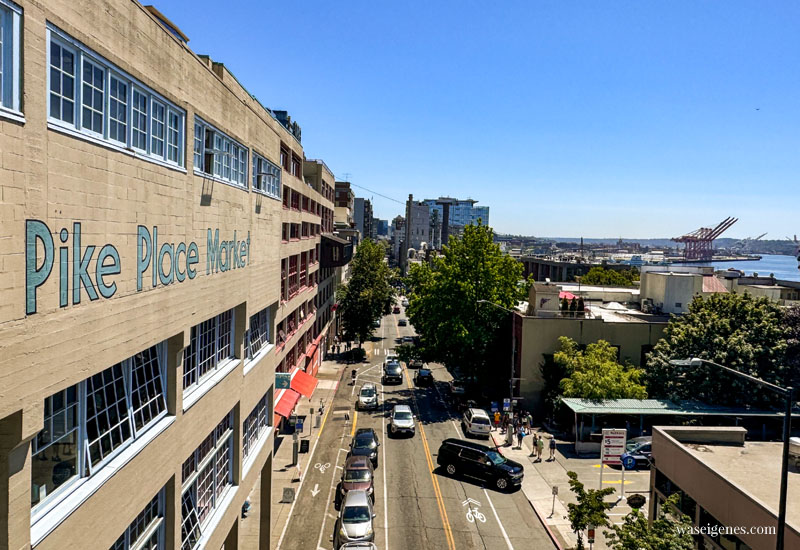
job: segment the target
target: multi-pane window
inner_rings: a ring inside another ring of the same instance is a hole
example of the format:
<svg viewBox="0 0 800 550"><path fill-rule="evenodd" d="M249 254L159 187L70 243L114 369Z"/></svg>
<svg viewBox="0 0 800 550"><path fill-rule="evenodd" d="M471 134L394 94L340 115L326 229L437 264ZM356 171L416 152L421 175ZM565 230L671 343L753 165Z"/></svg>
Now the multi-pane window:
<svg viewBox="0 0 800 550"><path fill-rule="evenodd" d="M113 75L110 76L109 103L109 135L110 139L125 144L127 135L128 97L128 84Z"/></svg>
<svg viewBox="0 0 800 550"><path fill-rule="evenodd" d="M161 550L166 549L164 527L164 490L162 489L145 507L136 517L125 531L110 548L110 550Z"/></svg>
<svg viewBox="0 0 800 550"><path fill-rule="evenodd" d="M0 108L20 112L20 53L19 48L20 42L20 23L21 9L15 4L6 0L0 0Z"/></svg>
<svg viewBox="0 0 800 550"><path fill-rule="evenodd" d="M225 359L233 357L232 347L233 309L224 312L191 328L191 336L189 345L184 349L184 363L183 388L187 389L197 384L206 375L217 369Z"/></svg>
<svg viewBox="0 0 800 550"><path fill-rule="evenodd" d="M96 473L111 457L141 434L166 412L163 344L154 346L79 383L45 399L45 425L33 442L32 483L32 507L37 505L68 481Z"/></svg>
<svg viewBox="0 0 800 550"><path fill-rule="evenodd" d="M248 149L196 116L195 121L194 156L194 168L196 172L206 174L240 187L247 188Z"/></svg>
<svg viewBox="0 0 800 550"><path fill-rule="evenodd" d="M269 308L265 308L254 315L250 317L250 327L246 336L246 344L247 346L246 355L250 360L263 349L269 343L270 335L270 322Z"/></svg>
<svg viewBox="0 0 800 550"><path fill-rule="evenodd" d="M196 546L202 536L202 531L212 514L219 506L226 490L232 485L232 434L233 412L227 414L211 433L185 461L182 470L181 526L182 538L181 550L190 550Z"/></svg>
<svg viewBox="0 0 800 550"><path fill-rule="evenodd" d="M253 153L253 166L252 170L253 186L254 189L279 200L281 196L281 185L280 178L281 172L280 167L274 164L260 155Z"/></svg>
<svg viewBox="0 0 800 550"><path fill-rule="evenodd" d="M270 425L270 413L269 398L271 394L268 392L259 401L251 412L245 419L243 425L243 454L246 459L256 447L258 441Z"/></svg>
<svg viewBox="0 0 800 550"><path fill-rule="evenodd" d="M107 142L114 147L136 152L146 158L175 166L184 166L183 154L185 127L185 112L146 87L114 66L53 27L47 26L50 37L48 85L49 91L49 120L60 127Z"/></svg>

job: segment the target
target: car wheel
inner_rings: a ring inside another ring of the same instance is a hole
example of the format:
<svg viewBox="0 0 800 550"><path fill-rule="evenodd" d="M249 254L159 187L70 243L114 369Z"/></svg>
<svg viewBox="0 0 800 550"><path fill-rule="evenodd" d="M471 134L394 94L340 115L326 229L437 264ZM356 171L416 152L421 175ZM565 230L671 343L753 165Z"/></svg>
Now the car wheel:
<svg viewBox="0 0 800 550"><path fill-rule="evenodd" d="M396 428L393 424L391 427L391 432L393 435L396 434Z"/></svg>
<svg viewBox="0 0 800 550"><path fill-rule="evenodd" d="M500 490L505 490L508 486L508 480L504 477L498 477L496 481L496 487Z"/></svg>
<svg viewBox="0 0 800 550"><path fill-rule="evenodd" d="M457 470L455 465L451 463L446 466L446 472L451 476L455 475Z"/></svg>

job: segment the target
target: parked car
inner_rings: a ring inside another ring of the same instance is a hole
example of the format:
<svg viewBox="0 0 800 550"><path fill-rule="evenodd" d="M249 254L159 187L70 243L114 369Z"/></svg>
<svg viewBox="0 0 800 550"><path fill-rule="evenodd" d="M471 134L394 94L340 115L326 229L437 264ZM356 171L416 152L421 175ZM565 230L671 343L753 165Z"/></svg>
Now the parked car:
<svg viewBox="0 0 800 550"><path fill-rule="evenodd" d="M393 314L399 314L401 311L399 306L395 305L393 309Z"/></svg>
<svg viewBox="0 0 800 550"><path fill-rule="evenodd" d="M372 542L374 538L373 519L375 515L371 500L364 490L354 490L347 493L344 500L334 527L334 548L339 548L343 543L358 542Z"/></svg>
<svg viewBox="0 0 800 550"><path fill-rule="evenodd" d="M417 386L432 386L434 381L432 373L429 369L422 368L417 371L414 381Z"/></svg>
<svg viewBox="0 0 800 550"><path fill-rule="evenodd" d="M350 449L348 453L348 457L353 456L365 456L369 458L374 468L378 466L378 448L380 444L373 428L358 428L350 444Z"/></svg>
<svg viewBox="0 0 800 550"><path fill-rule="evenodd" d="M395 361L385 363L383 368L382 383L386 384L391 382L400 384L403 380L402 368L399 362Z"/></svg>
<svg viewBox="0 0 800 550"><path fill-rule="evenodd" d="M373 486L374 474L372 464L367 456L349 456L346 460L339 488L340 493L337 501L340 503L347 493L353 490L362 490L367 492L374 504L374 484Z"/></svg>
<svg viewBox="0 0 800 550"><path fill-rule="evenodd" d="M372 326L374 328L378 328L381 326L381 322L380 319L378 319L373 321Z"/></svg>
<svg viewBox="0 0 800 550"><path fill-rule="evenodd" d="M401 305L405 308L409 306L409 301L404 297L401 302Z"/></svg>
<svg viewBox="0 0 800 550"><path fill-rule="evenodd" d="M463 415L461 424L464 434L467 435L484 436L488 438L490 436L491 428L491 421L486 411L476 408L467 408Z"/></svg>
<svg viewBox="0 0 800 550"><path fill-rule="evenodd" d="M412 437L415 433L415 427L414 416L409 406L405 405L395 405L393 409L390 424L390 432L392 435L396 435L400 433L409 433Z"/></svg>
<svg viewBox="0 0 800 550"><path fill-rule="evenodd" d="M377 550L377 546L371 542L361 541L363 542L352 542L344 544L338 548L340 550Z"/></svg>
<svg viewBox="0 0 800 550"><path fill-rule="evenodd" d="M626 442L626 452L621 455L620 460L623 467L628 470L638 469L640 467L644 467L649 468L652 451L651 452L652 437L642 437L640 438L635 438Z"/></svg>
<svg viewBox="0 0 800 550"><path fill-rule="evenodd" d="M407 326L407 320L404 318L402 318L398 320L398 326Z"/></svg>
<svg viewBox="0 0 800 550"><path fill-rule="evenodd" d="M420 369L424 367L424 362L420 359L411 359L408 364L408 368L416 369Z"/></svg>
<svg viewBox="0 0 800 550"><path fill-rule="evenodd" d="M513 486L521 485L524 474L524 469L522 465L503 456L496 448L462 440L450 438L443 441L439 448L437 456L437 463L444 468L448 475L454 476L459 474L484 480L490 483L501 491Z"/></svg>
<svg viewBox="0 0 800 550"><path fill-rule="evenodd" d="M361 388L356 405L358 409L375 409L379 407L376 385L370 382L366 382Z"/></svg>
<svg viewBox="0 0 800 550"><path fill-rule="evenodd" d="M464 384L459 380L455 379L450 381L449 385L449 389L451 396L457 396L465 394L465 389Z"/></svg>
<svg viewBox="0 0 800 550"><path fill-rule="evenodd" d="M402 337L402 342L405 343L414 343L414 337L409 335Z"/></svg>

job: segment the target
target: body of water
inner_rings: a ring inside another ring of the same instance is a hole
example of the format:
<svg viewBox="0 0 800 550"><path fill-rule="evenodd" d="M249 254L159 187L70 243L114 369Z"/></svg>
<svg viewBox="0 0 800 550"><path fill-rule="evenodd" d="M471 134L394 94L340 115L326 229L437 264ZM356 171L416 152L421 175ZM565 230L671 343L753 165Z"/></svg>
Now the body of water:
<svg viewBox="0 0 800 550"><path fill-rule="evenodd" d="M768 276L772 273L777 279L797 281L800 281L800 272L797 259L793 256L781 255L763 255L761 260L700 263L693 263L687 265L695 265L712 266L717 270L724 270L731 268L744 271L747 276L757 272L760 276Z"/></svg>

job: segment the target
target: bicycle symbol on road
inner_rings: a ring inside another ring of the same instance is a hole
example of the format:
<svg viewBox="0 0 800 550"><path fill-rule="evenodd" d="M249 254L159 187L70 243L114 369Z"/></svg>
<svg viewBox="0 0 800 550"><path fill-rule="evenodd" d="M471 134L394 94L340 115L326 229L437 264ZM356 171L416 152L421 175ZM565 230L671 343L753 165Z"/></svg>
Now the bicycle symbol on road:
<svg viewBox="0 0 800 550"><path fill-rule="evenodd" d="M467 506L466 519L471 523L478 521L485 524L486 520L485 515L480 512L478 508L482 504L474 499L469 498L462 502L462 506ZM475 505L474 507L471 505Z"/></svg>
<svg viewBox="0 0 800 550"><path fill-rule="evenodd" d="M314 464L314 468L319 470L323 475L327 469L330 468L330 463L324 463L326 464L319 463Z"/></svg>

